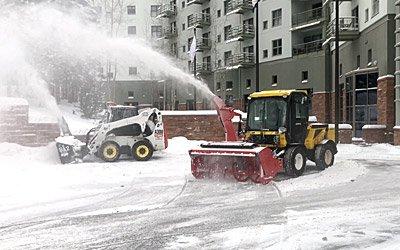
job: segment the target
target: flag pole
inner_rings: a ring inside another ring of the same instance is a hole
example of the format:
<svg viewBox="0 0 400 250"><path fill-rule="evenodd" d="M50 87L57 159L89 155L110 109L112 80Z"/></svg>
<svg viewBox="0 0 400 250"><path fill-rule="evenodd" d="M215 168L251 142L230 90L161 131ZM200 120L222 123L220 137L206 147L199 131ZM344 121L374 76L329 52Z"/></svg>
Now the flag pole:
<svg viewBox="0 0 400 250"><path fill-rule="evenodd" d="M259 47L259 2L258 0L255 6L256 10L256 49L256 92L259 92L260 90L260 66Z"/></svg>
<svg viewBox="0 0 400 250"><path fill-rule="evenodd" d="M335 11L335 17L336 15L335 22L335 142L338 143L339 141L339 124L340 108L339 104L340 96L339 76L340 72L339 71L339 39L340 35L339 18L339 0L336 0Z"/></svg>

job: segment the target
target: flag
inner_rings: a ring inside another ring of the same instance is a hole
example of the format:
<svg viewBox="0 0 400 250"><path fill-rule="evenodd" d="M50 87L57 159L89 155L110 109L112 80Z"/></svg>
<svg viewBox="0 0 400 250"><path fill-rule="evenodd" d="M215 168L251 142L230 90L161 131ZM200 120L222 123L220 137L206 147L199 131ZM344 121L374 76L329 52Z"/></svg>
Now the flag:
<svg viewBox="0 0 400 250"><path fill-rule="evenodd" d="M191 44L189 52L190 58L192 62L194 61L196 54L197 45L196 36L194 36L194 37Z"/></svg>
<svg viewBox="0 0 400 250"><path fill-rule="evenodd" d="M252 0L253 9L254 7L255 9L256 4L260 1L258 0Z"/></svg>

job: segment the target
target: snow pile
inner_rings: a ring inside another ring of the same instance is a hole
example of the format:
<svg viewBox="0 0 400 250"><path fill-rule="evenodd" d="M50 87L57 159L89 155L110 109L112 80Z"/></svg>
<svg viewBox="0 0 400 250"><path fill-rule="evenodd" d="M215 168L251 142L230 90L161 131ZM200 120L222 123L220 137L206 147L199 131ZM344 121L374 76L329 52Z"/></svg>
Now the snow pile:
<svg viewBox="0 0 400 250"><path fill-rule="evenodd" d="M335 163L332 167L320 172L310 174L306 174L297 178L293 178L283 181L275 183L279 189L284 196L288 196L299 191L309 190L314 189L320 189L329 187L353 181L358 177L367 173L368 170L364 167L358 164L354 161L341 161Z"/></svg>
<svg viewBox="0 0 400 250"><path fill-rule="evenodd" d="M25 99L21 98L5 97L1 97L0 95L0 111L7 111L11 109L12 107L19 106L27 106L28 104L28 103Z"/></svg>

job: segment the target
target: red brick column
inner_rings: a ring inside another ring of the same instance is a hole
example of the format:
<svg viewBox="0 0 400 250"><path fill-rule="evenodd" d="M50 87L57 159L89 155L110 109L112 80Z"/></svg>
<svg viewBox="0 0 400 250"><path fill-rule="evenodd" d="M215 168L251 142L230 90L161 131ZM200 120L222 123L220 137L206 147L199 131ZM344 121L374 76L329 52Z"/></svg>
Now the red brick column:
<svg viewBox="0 0 400 250"><path fill-rule="evenodd" d="M363 138L366 143L386 143L388 142L388 138L387 127L384 125L366 125L362 128Z"/></svg>
<svg viewBox="0 0 400 250"><path fill-rule="evenodd" d="M400 127L397 126L393 128L394 130L394 145L399 146L400 144Z"/></svg>
<svg viewBox="0 0 400 250"><path fill-rule="evenodd" d="M349 124L339 124L339 143L344 144L351 144L352 142L353 133L352 126Z"/></svg>
<svg viewBox="0 0 400 250"><path fill-rule="evenodd" d="M394 80L394 76L388 76L380 77L378 80L377 104L378 114L378 124L386 125L389 130L394 126L395 122L394 99L395 99Z"/></svg>
<svg viewBox="0 0 400 250"><path fill-rule="evenodd" d="M330 102L329 97L330 99L330 93L321 92L319 93L314 93L312 97L312 115L316 116L318 121L319 122L328 123L330 119L330 115L329 115L331 111Z"/></svg>

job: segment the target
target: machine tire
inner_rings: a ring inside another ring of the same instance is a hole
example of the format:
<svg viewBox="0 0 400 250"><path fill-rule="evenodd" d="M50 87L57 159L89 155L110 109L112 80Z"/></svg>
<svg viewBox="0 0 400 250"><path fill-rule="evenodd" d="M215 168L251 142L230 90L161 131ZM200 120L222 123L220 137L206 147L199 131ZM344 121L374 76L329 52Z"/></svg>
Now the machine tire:
<svg viewBox="0 0 400 250"><path fill-rule="evenodd" d="M315 152L315 156L316 162L315 160L316 165L319 170L323 170L333 165L335 156L333 149L331 148L329 144L324 144L316 146Z"/></svg>
<svg viewBox="0 0 400 250"><path fill-rule="evenodd" d="M284 157L284 167L286 175L290 176L295 177L301 176L305 170L307 157L306 156L306 151L304 147L302 146L294 146L296 147L291 147L286 150Z"/></svg>
<svg viewBox="0 0 400 250"><path fill-rule="evenodd" d="M154 150L152 145L146 140L136 142L132 148L132 154L135 160L140 161L148 161L153 155Z"/></svg>
<svg viewBox="0 0 400 250"><path fill-rule="evenodd" d="M111 141L107 141L102 144L98 152L97 152L101 159L106 162L113 162L117 161L120 157L121 153L120 146L115 142Z"/></svg>

